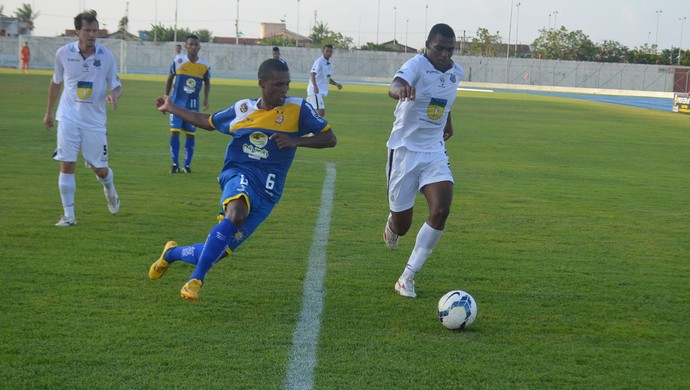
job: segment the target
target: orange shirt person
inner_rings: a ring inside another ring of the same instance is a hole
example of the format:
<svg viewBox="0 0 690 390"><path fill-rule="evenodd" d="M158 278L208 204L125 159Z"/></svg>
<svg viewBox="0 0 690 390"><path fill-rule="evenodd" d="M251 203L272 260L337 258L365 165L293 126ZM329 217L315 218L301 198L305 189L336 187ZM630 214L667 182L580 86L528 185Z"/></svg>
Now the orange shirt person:
<svg viewBox="0 0 690 390"><path fill-rule="evenodd" d="M31 53L30 54L30 49L27 42L24 42L24 43L21 49L21 66L22 72L29 73L29 64Z"/></svg>

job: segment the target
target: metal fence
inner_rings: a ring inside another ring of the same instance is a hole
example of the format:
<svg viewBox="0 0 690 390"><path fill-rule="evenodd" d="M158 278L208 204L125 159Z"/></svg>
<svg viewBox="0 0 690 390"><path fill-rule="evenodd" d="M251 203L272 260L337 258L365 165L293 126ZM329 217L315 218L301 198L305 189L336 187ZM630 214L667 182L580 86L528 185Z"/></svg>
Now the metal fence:
<svg viewBox="0 0 690 390"><path fill-rule="evenodd" d="M674 92L674 74L679 73L689 74L690 68L686 68L656 65L649 65L618 63L604 63L546 60L520 59L463 57L459 59L465 68L467 74L466 81L489 83L521 84L539 86L617 90L668 92ZM686 91L688 86L679 86Z"/></svg>
<svg viewBox="0 0 690 390"><path fill-rule="evenodd" d="M560 61L511 58L456 56L455 60L465 68L465 81L483 83L570 88L586 88L656 92L688 91L690 68L654 65ZM333 57L334 78L338 80L368 82L388 82L401 65L416 53L403 53L337 50ZM120 62L120 73L166 74L174 55L174 42L144 42L101 39L100 43L111 49ZM271 57L271 48L266 46L246 46L242 45L203 43L200 55L210 61L212 77L255 78L259 64L264 60ZM76 38L54 37L0 37L0 67L18 67L20 46L24 41L28 42L32 52L31 65L32 69L49 69L53 67L55 50ZM306 80L312 63L321 53L319 48L281 47L282 56L289 64L293 80Z"/></svg>

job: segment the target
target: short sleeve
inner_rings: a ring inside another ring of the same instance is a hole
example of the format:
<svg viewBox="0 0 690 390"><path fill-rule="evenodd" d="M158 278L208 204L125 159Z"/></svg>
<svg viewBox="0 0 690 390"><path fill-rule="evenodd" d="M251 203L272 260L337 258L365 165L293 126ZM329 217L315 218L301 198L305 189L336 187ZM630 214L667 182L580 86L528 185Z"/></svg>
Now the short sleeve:
<svg viewBox="0 0 690 390"><path fill-rule="evenodd" d="M305 135L310 133L317 134L330 129L330 124L322 117L317 114L312 105L305 100L303 100L300 110L300 115L298 127L299 133L301 135Z"/></svg>
<svg viewBox="0 0 690 390"><path fill-rule="evenodd" d="M62 84L64 77L64 67L62 61L62 54L63 48L59 48L55 57L54 70L53 78L52 80L54 84Z"/></svg>
<svg viewBox="0 0 690 390"><path fill-rule="evenodd" d="M224 110L215 113L209 117L209 124L218 131L225 134L230 134L230 125L236 117L236 113L235 109L233 105Z"/></svg>
<svg viewBox="0 0 690 390"><path fill-rule="evenodd" d="M404 63L394 76L394 79L398 77L406 81L409 85L414 85L419 78L418 72L419 68L418 64L417 57L413 57Z"/></svg>

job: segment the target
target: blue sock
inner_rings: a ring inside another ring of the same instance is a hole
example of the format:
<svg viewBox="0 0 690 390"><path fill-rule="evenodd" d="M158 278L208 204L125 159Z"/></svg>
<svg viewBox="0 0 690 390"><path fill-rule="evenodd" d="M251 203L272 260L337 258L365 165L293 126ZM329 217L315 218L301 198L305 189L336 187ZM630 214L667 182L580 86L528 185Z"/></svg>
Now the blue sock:
<svg viewBox="0 0 690 390"><path fill-rule="evenodd" d="M188 137L186 138L185 147L185 156L184 167L188 167L191 166L191 162L193 157L194 151L195 141L195 137Z"/></svg>
<svg viewBox="0 0 690 390"><path fill-rule="evenodd" d="M204 245L203 243L199 243L188 246L175 247L167 251L164 255L164 259L169 262L180 261L194 265L197 264Z"/></svg>
<svg viewBox="0 0 690 390"><path fill-rule="evenodd" d="M229 220L225 218L211 230L207 238L195 269L190 279L198 279L203 281L206 274L215 263L219 260L229 244L238 230L236 226Z"/></svg>
<svg viewBox="0 0 690 390"><path fill-rule="evenodd" d="M180 143L179 136L172 136L171 134L170 141L170 151L172 159L173 165L179 166L179 155Z"/></svg>

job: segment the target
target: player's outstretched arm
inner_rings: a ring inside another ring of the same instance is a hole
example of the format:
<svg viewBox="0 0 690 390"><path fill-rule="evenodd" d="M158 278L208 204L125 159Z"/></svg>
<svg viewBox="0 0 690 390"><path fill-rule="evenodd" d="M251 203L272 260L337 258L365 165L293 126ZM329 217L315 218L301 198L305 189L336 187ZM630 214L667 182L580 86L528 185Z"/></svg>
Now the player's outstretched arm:
<svg viewBox="0 0 690 390"><path fill-rule="evenodd" d="M416 96L416 92L415 87L410 85L407 81L399 77L396 77L391 84L388 93L391 98L401 101L410 100L415 100Z"/></svg>
<svg viewBox="0 0 690 390"><path fill-rule="evenodd" d="M171 100L169 96L165 95L166 96L161 96L156 99L156 106L158 110L163 113L169 113L176 116L193 125L200 128L211 131L215 129L210 125L209 120L210 115L193 111L187 110L174 104Z"/></svg>
<svg viewBox="0 0 690 390"><path fill-rule="evenodd" d="M281 133L275 133L271 135L270 140L274 140L280 148L294 148L298 147L321 148L330 148L335 146L337 142L336 136L330 128L329 130L317 134L311 137L294 137Z"/></svg>

